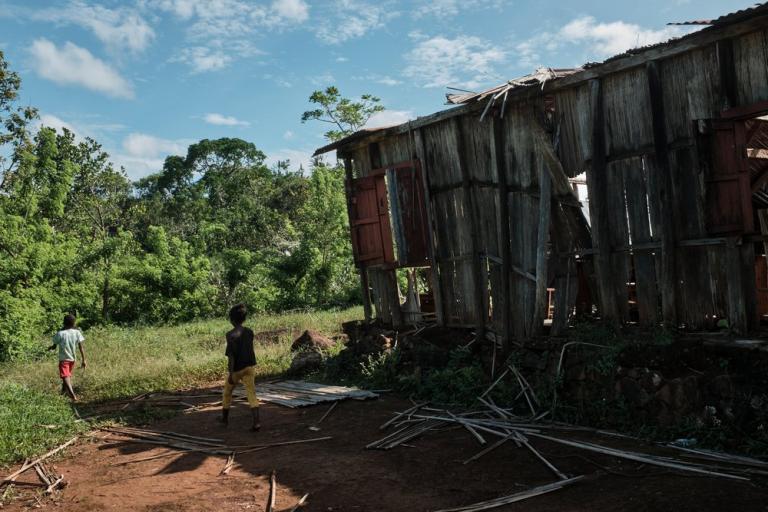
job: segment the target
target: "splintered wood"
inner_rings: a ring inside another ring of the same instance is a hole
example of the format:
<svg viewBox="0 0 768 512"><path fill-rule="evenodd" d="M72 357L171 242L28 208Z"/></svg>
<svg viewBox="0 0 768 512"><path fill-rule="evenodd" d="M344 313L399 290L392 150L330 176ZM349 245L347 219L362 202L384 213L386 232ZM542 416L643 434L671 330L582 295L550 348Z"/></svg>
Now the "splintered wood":
<svg viewBox="0 0 768 512"><path fill-rule="evenodd" d="M478 399L483 406L475 410L458 412L428 407L426 403L418 404L402 412L394 413L393 417L380 426L381 430L394 428L392 433L367 445L367 449L389 450L428 433L452 425L462 427L482 444L486 443L481 434L489 434L498 438L480 451L462 462L466 465L475 461L511 440L519 448L524 448L557 477L558 481L508 496L460 507L445 509L437 512L473 512L491 509L557 490L582 480L584 476L569 475L557 467L532 444L533 440L544 441L636 462L646 466L654 466L697 475L736 480L749 481L751 475L768 476L768 462L752 458L716 453L703 450L679 449L682 453L679 457L625 450L572 438L574 434L589 434L612 437L625 437L615 433L554 422L545 423L539 420L543 415L536 413L540 404L532 387L521 373L511 365ZM521 389L520 396L524 395L532 416L526 417L515 415L512 408L505 409L494 404L489 392L508 374L513 375Z"/></svg>

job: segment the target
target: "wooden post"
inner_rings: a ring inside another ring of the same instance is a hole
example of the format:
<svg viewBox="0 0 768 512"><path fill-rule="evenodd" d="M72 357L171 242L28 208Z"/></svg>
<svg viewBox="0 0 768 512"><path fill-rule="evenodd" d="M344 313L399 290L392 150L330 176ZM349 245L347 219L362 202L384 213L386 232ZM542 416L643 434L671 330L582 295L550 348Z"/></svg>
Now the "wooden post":
<svg viewBox="0 0 768 512"><path fill-rule="evenodd" d="M487 313L484 301L485 294L484 290L487 286L483 277L482 261L480 255L478 239L479 233L479 228L477 224L471 182L466 162L466 155L464 147L464 139L461 121L462 117L458 116L453 119L456 138L456 145L458 156L458 163L462 179L463 198L465 211L469 219L471 260L475 299L475 310L477 326L477 337L482 340L484 335Z"/></svg>
<svg viewBox="0 0 768 512"><path fill-rule="evenodd" d="M603 319L609 322L618 323L620 318L618 305L616 300L611 261L611 249L609 231L610 222L608 208L608 200L606 192L607 180L607 164L605 147L604 116L602 97L602 85L600 79L591 80L591 103L593 111L592 150L591 166L587 170L587 177L591 223L593 235L594 245L597 250L594 258L596 267L600 312Z"/></svg>
<svg viewBox="0 0 768 512"><path fill-rule="evenodd" d="M354 237L351 232L353 215L352 211L353 181L353 173L352 162L349 157L343 157L345 172L345 191L348 219L350 226L350 238L353 242L353 255L357 261L357 248L354 242ZM370 293L367 270L364 265L358 263L358 268L360 279L360 283L363 299L364 315L366 323L372 321L372 311Z"/></svg>
<svg viewBox="0 0 768 512"><path fill-rule="evenodd" d="M649 172L655 172L654 180L657 190L651 192L658 194L660 207L661 239L661 279L660 288L662 299L662 315L664 323L668 326L673 328L677 327L677 289L675 264L676 236L674 220L674 198L672 192L671 168L669 161L663 93L658 67L656 61L649 61L646 66L650 100L656 165L650 167Z"/></svg>
<svg viewBox="0 0 768 512"><path fill-rule="evenodd" d="M421 175L428 226L427 226L429 238L428 243L428 253L431 265L430 272L430 277L435 305L435 309L437 324L441 326L445 325L444 304L443 300L442 285L440 274L440 264L438 247L437 230L433 213L433 206L431 198L431 191L429 177L429 171L422 130L419 129L414 132L415 140L415 145L420 165Z"/></svg>
<svg viewBox="0 0 768 512"><path fill-rule="evenodd" d="M731 39L723 39L716 43L718 62L720 84L722 105L722 109L724 110L738 106L737 86L736 79L737 75L734 61L733 42Z"/></svg>
<svg viewBox="0 0 768 512"><path fill-rule="evenodd" d="M547 284L548 273L547 256L549 237L551 206L551 186L552 182L550 172L547 168L549 164L545 164L540 167L539 178L539 218L537 238L536 271L536 290L534 310L529 331L531 336L540 334L543 329L543 322L548 303Z"/></svg>
<svg viewBox="0 0 768 512"><path fill-rule="evenodd" d="M510 244L511 240L507 183L505 146L506 138L503 119L495 116L492 119L492 130L491 135L496 173L498 183L499 205L498 231L500 256L501 260L502 286L501 292L502 300L500 305L502 316L502 345L504 354L508 353L510 348L512 335L511 314L511 264L510 260L511 254Z"/></svg>
<svg viewBox="0 0 768 512"><path fill-rule="evenodd" d="M728 295L729 319L729 326L737 333L742 334L746 332L748 328L748 322L743 290L743 278L741 254L738 238L728 238L726 251L727 257L728 279L727 293Z"/></svg>

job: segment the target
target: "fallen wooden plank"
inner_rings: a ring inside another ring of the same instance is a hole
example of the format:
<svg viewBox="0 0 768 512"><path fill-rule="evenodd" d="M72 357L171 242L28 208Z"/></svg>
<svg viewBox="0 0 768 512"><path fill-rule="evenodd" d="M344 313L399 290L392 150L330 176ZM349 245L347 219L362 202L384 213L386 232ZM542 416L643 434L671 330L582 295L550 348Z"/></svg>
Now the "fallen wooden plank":
<svg viewBox="0 0 768 512"><path fill-rule="evenodd" d="M497 448L512 438L516 434L513 432L505 437L500 439L495 443L485 448L470 458L465 460L462 464L466 465L471 462L478 459L484 455Z"/></svg>
<svg viewBox="0 0 768 512"><path fill-rule="evenodd" d="M509 372L509 368L508 368L500 375L480 396L480 398L482 398L489 394L495 387L503 378Z"/></svg>
<svg viewBox="0 0 768 512"><path fill-rule="evenodd" d="M338 404L338 402L334 402L320 419L317 421L316 425L321 423L334 409Z"/></svg>
<svg viewBox="0 0 768 512"><path fill-rule="evenodd" d="M441 509L434 512L477 512L490 509L517 502L554 491L577 482L584 478L584 476L578 476L566 480L562 480L530 489L508 496L498 498L460 507L445 509Z"/></svg>
<svg viewBox="0 0 768 512"><path fill-rule="evenodd" d="M309 493L307 493L291 508L289 512L294 512L304 505L309 495Z"/></svg>
<svg viewBox="0 0 768 512"><path fill-rule="evenodd" d="M235 452L232 452L228 457L224 467L223 468L218 476L227 475L233 466L235 457Z"/></svg>
<svg viewBox="0 0 768 512"><path fill-rule="evenodd" d="M272 470L270 477L270 487L269 494L266 507L266 512L274 512L275 505L276 499L276 486L277 488L276 479L276 471Z"/></svg>
<svg viewBox="0 0 768 512"><path fill-rule="evenodd" d="M64 477L65 476L61 475L53 482L52 482L44 492L45 494L49 494L51 493L64 483Z"/></svg>
<svg viewBox="0 0 768 512"><path fill-rule="evenodd" d="M46 459L52 456L66 448L75 442L79 438L76 435L75 437L43 455L26 465L24 465L18 470L8 476L0 482L0 486L11 483L22 473Z"/></svg>
<svg viewBox="0 0 768 512"><path fill-rule="evenodd" d="M384 430L389 426L397 421L404 416L412 413L416 411L420 408L426 406L428 402L423 403L414 405L414 406L404 411L399 413L391 419L386 422L379 427L380 430Z"/></svg>
<svg viewBox="0 0 768 512"><path fill-rule="evenodd" d="M748 481L748 478L730 474L706 470L698 467L682 463L660 460L653 456L624 451L592 444L585 442L566 440L542 434L529 434L529 435L561 444L616 457L653 465L689 472L731 479Z"/></svg>

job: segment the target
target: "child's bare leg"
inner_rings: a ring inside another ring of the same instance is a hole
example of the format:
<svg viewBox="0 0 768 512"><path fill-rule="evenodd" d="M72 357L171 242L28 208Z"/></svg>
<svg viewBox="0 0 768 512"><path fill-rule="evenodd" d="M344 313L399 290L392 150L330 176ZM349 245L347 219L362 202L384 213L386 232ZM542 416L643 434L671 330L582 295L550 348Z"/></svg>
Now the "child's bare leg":
<svg viewBox="0 0 768 512"><path fill-rule="evenodd" d="M62 379L63 381L63 386L65 387L66 393L73 401L77 401L77 396L76 396L72 386L71 379L70 377L66 377Z"/></svg>

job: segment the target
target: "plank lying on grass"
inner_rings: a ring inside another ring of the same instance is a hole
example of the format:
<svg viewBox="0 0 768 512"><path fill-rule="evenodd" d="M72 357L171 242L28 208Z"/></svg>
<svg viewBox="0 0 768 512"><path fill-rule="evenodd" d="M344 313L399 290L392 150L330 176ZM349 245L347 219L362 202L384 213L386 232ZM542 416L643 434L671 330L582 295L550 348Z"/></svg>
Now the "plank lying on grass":
<svg viewBox="0 0 768 512"><path fill-rule="evenodd" d="M497 498L460 507L439 510L434 512L478 512L506 505L551 492L555 491L579 481L585 477L582 475L553 483L544 485L530 489L508 496Z"/></svg>

